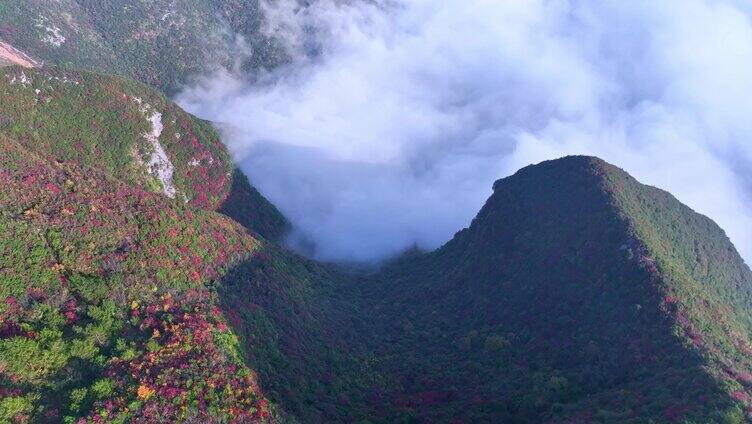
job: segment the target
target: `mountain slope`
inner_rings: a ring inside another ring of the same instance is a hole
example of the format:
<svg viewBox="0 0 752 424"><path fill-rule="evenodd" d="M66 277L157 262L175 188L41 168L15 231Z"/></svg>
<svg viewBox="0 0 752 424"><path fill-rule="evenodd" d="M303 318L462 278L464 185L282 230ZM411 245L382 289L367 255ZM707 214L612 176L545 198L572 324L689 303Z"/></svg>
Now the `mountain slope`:
<svg viewBox="0 0 752 424"><path fill-rule="evenodd" d="M55 422L82 418L146 422L194 418L216 422L276 421L288 416L268 402L256 379L257 375L275 401L293 398L284 407L306 420L348 416L349 411L338 411L340 394L333 387L360 387L368 377L350 355L339 334L349 334L350 306L333 306L341 278L325 268L291 254L267 241L282 236L288 222L253 188L232 162L213 129L141 84L111 76L69 70L5 68L0 76L0 99L4 105L0 127L0 172L4 189L0 197L3 233L0 237L0 375L0 422ZM26 354L39 356L40 362L22 363ZM206 381L215 386L195 386L195 381ZM236 218L236 223L214 211Z"/></svg>
<svg viewBox="0 0 752 424"><path fill-rule="evenodd" d="M218 214L168 203L166 198L116 182L97 170L43 159L20 144L4 137L0 138L0 179L5 190L0 195L0 322L0 422L74 422L87 417L88 422L148 422L196 419L220 423L232 419L248 422L272 422L275 414L259 389L255 374L244 365L237 341L227 325L208 282L216 278L235 260L258 253L263 246L241 227Z"/></svg>
<svg viewBox="0 0 752 424"><path fill-rule="evenodd" d="M0 101L4 106L0 113L0 132L23 142L28 149L41 156L98 168L114 178L207 210L222 210L249 228L267 238L277 239L287 230L288 224L284 217L248 183L247 179L232 162L217 133L210 124L191 116L157 92L139 83L117 77L85 72L49 68L38 70L11 67L0 70Z"/></svg>
<svg viewBox="0 0 752 424"><path fill-rule="evenodd" d="M216 212L206 211L117 180L98 169L42 157L22 143L0 135L0 231L0 422L178 422L241 423L294 422L297 416L305 422L350 421L364 408L356 393L368 386L371 372L351 354L347 343L358 315L338 299L342 282L331 270L288 253L265 240L252 237L241 225ZM356 394L352 402L342 403L343 392Z"/></svg>
<svg viewBox="0 0 752 424"><path fill-rule="evenodd" d="M29 56L36 62L50 65L110 72L131 77L172 94L187 82L188 77L225 67L241 66L247 70L276 66L284 57L271 39L261 33L261 12L257 1L218 0L161 0L142 2L123 0L62 0L53 2L42 0L10 0L0 3L0 41Z"/></svg>
<svg viewBox="0 0 752 424"><path fill-rule="evenodd" d="M235 166L211 125L188 114L148 86L122 78L81 71L11 67L0 70L0 336L0 422L231 422L632 423L741 423L749 416L752 387L752 274L720 228L661 190L642 185L619 169L591 157L571 157L528 167L494 185L494 193L470 226L436 252L408 256L366 275L301 259L275 243L290 225Z"/></svg>
<svg viewBox="0 0 752 424"><path fill-rule="evenodd" d="M296 257L261 239L254 239L242 226L215 212L201 210L111 178L98 169L41 157L21 143L0 135L0 231L0 395L0 422L75 422L82 417L91 422L171 422L200 419L209 422L274 422L294 419L272 404L266 392L306 422L346 417L351 411L338 411L340 394L334 387L361 387L368 377L343 343L358 315L336 301L340 278L320 265Z"/></svg>
<svg viewBox="0 0 752 424"><path fill-rule="evenodd" d="M374 411L393 410L384 417L385 422L412 417L425 422L674 422L742 422L743 407L748 406L749 362L745 354L749 340L749 298L752 287L752 275L720 228L662 191L641 185L622 171L594 158L571 157L526 168L494 185L494 193L469 228L436 252L399 261L386 269L366 290L375 317L369 337L381 371L394 383Z"/></svg>

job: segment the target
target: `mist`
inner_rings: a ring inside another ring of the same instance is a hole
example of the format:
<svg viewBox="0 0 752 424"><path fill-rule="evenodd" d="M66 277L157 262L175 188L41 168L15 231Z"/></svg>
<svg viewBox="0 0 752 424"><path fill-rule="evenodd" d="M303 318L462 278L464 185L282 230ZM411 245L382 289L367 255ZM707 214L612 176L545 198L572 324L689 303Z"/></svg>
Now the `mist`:
<svg viewBox="0 0 752 424"><path fill-rule="evenodd" d="M304 7L285 0L265 5L266 30L283 42L292 58L289 65L262 75L246 76L227 70L205 78L179 95L178 102L193 113L221 124L224 139L238 165L250 176L252 183L290 219L295 227L287 243L318 260L377 262L414 247L427 250L440 246L470 222L490 194L492 183L526 165L571 154L596 155L626 170L643 182L668 190L680 200L719 223L749 263L752 256L752 142L752 7L743 1L669 0L656 1L498 0L379 0L352 2L320 0Z"/></svg>

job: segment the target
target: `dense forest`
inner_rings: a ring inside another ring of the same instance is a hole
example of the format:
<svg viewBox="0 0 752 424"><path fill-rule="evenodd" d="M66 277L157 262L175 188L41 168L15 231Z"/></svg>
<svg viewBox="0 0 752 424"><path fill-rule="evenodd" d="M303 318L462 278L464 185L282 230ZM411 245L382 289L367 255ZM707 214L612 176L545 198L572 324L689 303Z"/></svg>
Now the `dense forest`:
<svg viewBox="0 0 752 424"><path fill-rule="evenodd" d="M590 157L570 157L529 167L495 184L493 194L471 225L436 252L410 254L371 272L315 263L288 252L276 242L289 224L234 166L211 125L186 114L156 91L121 78L67 70L35 70L5 67L0 86L4 101L2 135L1 254L0 419L9 422L146 422L202 420L212 422L508 422L512 423L637 422L743 423L749 399L750 272L721 229L660 190L642 185L617 168ZM149 166L161 148L172 169L169 179Z"/></svg>
<svg viewBox="0 0 752 424"><path fill-rule="evenodd" d="M168 98L195 75L225 67L256 76L287 61L285 53L264 30L260 3L253 1L10 0L0 5L0 41L21 51L38 68L0 67L0 341L0 423L488 423L532 424L627 423L731 424L749 422L752 411L752 273L720 227L663 191L640 183L620 169L594 157L573 156L530 166L493 184L493 193L469 227L434 252L410 252L375 268L318 263L286 250L285 237L292 225L256 188L234 163L213 124L186 113Z"/></svg>
<svg viewBox="0 0 752 424"><path fill-rule="evenodd" d="M143 1L117 0L64 0L52 2L44 0L7 0L0 7L0 39L20 50L39 63L70 68L104 71L130 77L174 95L192 76L224 68L238 68L250 71L273 67L286 61L286 54L271 37L264 34L258 0L191 0L185 1L165 0Z"/></svg>

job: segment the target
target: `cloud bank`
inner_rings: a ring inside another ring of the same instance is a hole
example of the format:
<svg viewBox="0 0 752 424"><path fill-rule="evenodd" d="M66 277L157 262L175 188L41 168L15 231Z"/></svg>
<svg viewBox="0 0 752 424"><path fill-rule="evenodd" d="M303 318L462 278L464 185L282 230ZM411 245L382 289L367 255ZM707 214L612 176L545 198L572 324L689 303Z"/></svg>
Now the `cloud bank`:
<svg viewBox="0 0 752 424"><path fill-rule="evenodd" d="M713 218L724 228L748 262L752 257L752 58L752 8L746 1L670 0L586 0L375 0L359 2L320 0L304 7L283 0L267 6L267 30L284 40L293 58L290 66L253 78L223 72L184 92L178 102L198 115L224 124L226 144L256 186L292 220L296 229L289 242L296 247L312 246L311 255L324 260L376 261L415 246L425 249L436 248L469 223L489 195L492 182L528 164L569 154L594 154L625 169L643 182L667 189L696 210Z"/></svg>

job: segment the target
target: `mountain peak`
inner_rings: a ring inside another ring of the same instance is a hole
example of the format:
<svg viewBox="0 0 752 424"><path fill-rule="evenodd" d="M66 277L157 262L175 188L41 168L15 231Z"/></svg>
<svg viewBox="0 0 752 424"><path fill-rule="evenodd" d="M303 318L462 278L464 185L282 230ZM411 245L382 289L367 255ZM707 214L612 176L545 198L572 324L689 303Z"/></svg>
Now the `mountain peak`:
<svg viewBox="0 0 752 424"><path fill-rule="evenodd" d="M337 141L358 139L374 151L383 147L372 134L390 134L397 144L418 139L412 157L440 165L438 183L469 168L465 153L491 149L503 155L508 122L528 129L554 122L563 110L628 115L640 135L675 124L679 133L703 134L703 124L685 128L684 111L705 110L725 127L742 128L717 113L714 98L683 89L670 100L691 100L691 108L617 111L646 99L677 78L630 78L631 68L604 91L594 60L612 62L620 55L597 55L564 54L572 37L527 37L539 22L568 31L585 9L559 20L560 1L529 15L518 30L484 34L514 48L508 71L488 79L483 37L471 36L477 60L450 52L451 61L433 61L448 49L433 49L389 68L389 81L371 81L380 61L353 62L359 43L381 56L404 59L411 48L445 35L444 13L429 13L427 22L397 16L396 29L416 44L384 39L382 8L349 8L351 2L275 2L256 0L8 0L0 8L0 424L55 423L411 423L603 424L672 423L739 424L752 421L752 274L722 229L663 190L642 184L623 170L594 156L569 156L525 167L493 184L493 193L470 225L434 252L410 251L379 269L317 263L290 252L280 242L292 226L237 167L212 124L188 114L166 97L196 82L198 103L258 135L308 147L329 133ZM319 184L360 176L376 182L375 189L335 184L335 202L358 221L376 223L371 241L391 238L381 224L392 222L421 233L434 230L378 209L366 219L357 214L363 198L383 205L405 200L404 193L384 191L384 183L398 187L400 175L371 179L390 167L326 159L312 162L305 147L306 165L324 179L310 179L303 189ZM316 234L339 239L336 209L305 205L291 210L313 220ZM251 148L256 174L270 182L286 156L262 154ZM639 40L623 44L621 28L595 34L608 44L630 48L656 43L636 30ZM394 89L373 121L363 100L380 88ZM418 178L405 186L442 207L429 178ZM333 40L369 29L343 57ZM365 80L356 102L333 102ZM695 66L680 80L691 82L714 66ZM703 49L688 48L671 59L678 64ZM412 59L430 61L426 77ZM731 87L727 73L718 73L721 88ZM432 118L449 118L449 122L472 124L448 127ZM508 90L508 80L521 88L533 97ZM447 74L439 62L461 64ZM582 127L580 120L565 119L565 127ZM686 22L661 15L660 24ZM207 85L195 78L220 74ZM403 125L391 119L408 109ZM275 103L245 101L265 95ZM723 36L737 28L722 21ZM716 65L723 54L704 55ZM329 3L347 5L340 14ZM478 86L491 87L478 98Z"/></svg>
<svg viewBox="0 0 752 424"><path fill-rule="evenodd" d="M493 185L494 191L506 184L516 184L518 180L528 179L529 181L536 179L542 181L550 179L552 189L558 185L557 180L562 180L560 184L584 184L597 181L589 178L594 177L601 181L605 176L609 175L613 178L632 178L627 172L595 156L579 155L571 155L545 161L523 167L511 176L497 180Z"/></svg>
<svg viewBox="0 0 752 424"><path fill-rule="evenodd" d="M724 414L739 416L735 399L745 398L750 364L745 358L749 346L752 275L720 228L707 218L696 213L662 190L640 184L624 171L600 159L587 156L571 156L530 166L494 183L494 192L470 226L438 251L399 263L383 272L381 284L372 289L382 334L398 328L411 329L397 347L387 348L386 358L401 358L390 365L402 377L403 389L393 394L396 399L410 399L418 413L428 421L438 419L437 412L419 400L425 390L446 395L441 414L458 419L470 409L483 422L621 422L635 416L661 421L677 416L704 422L720 422ZM450 392L443 380L465 389ZM703 399L692 404L684 404L681 399ZM462 373L471 365L478 375ZM453 340L453 349L437 340ZM602 419L594 420L597 408ZM435 336L436 344L425 342Z"/></svg>

